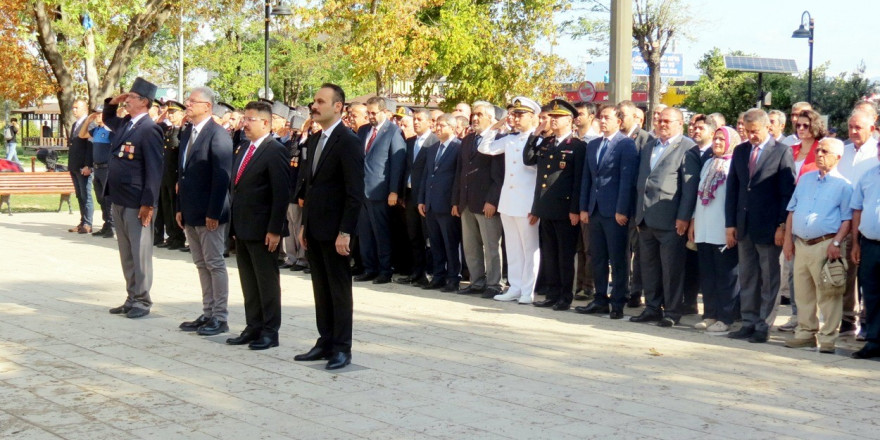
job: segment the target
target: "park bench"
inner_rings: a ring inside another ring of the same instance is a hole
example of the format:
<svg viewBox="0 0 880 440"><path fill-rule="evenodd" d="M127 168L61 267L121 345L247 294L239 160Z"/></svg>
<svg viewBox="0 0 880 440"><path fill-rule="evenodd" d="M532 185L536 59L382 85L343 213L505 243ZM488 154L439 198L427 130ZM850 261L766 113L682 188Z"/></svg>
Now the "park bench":
<svg viewBox="0 0 880 440"><path fill-rule="evenodd" d="M27 172L25 173L0 173L0 211L4 202L7 206L8 214L12 216L9 196L17 194L60 194L58 212L60 212L64 202L68 204L69 212L73 213L70 201L71 194L75 191L71 175L66 172Z"/></svg>

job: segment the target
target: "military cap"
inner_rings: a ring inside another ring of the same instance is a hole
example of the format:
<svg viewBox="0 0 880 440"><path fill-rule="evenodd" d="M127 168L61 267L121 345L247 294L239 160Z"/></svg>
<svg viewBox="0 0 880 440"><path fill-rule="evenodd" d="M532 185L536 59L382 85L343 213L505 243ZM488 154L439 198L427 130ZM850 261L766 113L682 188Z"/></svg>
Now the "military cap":
<svg viewBox="0 0 880 440"><path fill-rule="evenodd" d="M177 101L173 100L168 100L166 103L168 107L169 110L178 110L178 111L186 109L185 105Z"/></svg>
<svg viewBox="0 0 880 440"><path fill-rule="evenodd" d="M540 106L533 100L523 96L519 96L514 98L512 102L513 106L510 110L512 112L530 112L536 114L540 113Z"/></svg>
<svg viewBox="0 0 880 440"><path fill-rule="evenodd" d="M234 111L234 108L230 105L226 103L222 102L217 102L213 107L212 111L214 116L220 118L224 117L228 113Z"/></svg>
<svg viewBox="0 0 880 440"><path fill-rule="evenodd" d="M272 104L272 114L279 116L284 119L288 119L290 107L283 103L279 101L274 101Z"/></svg>
<svg viewBox="0 0 880 440"><path fill-rule="evenodd" d="M144 98L154 101L157 90L158 89L156 85L146 80L141 77L137 77L134 81L128 93L134 93Z"/></svg>
<svg viewBox="0 0 880 440"><path fill-rule="evenodd" d="M548 103L545 107L547 107L547 113L551 116L570 116L574 117L578 114L576 109L573 105L566 101L561 99L554 99Z"/></svg>
<svg viewBox="0 0 880 440"><path fill-rule="evenodd" d="M407 117L407 116L411 117L413 116L413 112L410 108L402 106L400 106L392 116L393 117L401 118L403 117Z"/></svg>

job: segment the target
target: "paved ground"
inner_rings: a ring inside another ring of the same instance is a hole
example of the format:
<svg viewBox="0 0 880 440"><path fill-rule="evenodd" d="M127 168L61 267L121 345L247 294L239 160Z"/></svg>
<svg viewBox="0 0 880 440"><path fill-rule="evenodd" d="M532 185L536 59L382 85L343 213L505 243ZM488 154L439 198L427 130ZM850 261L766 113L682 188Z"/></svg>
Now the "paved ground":
<svg viewBox="0 0 880 440"><path fill-rule="evenodd" d="M115 241L66 233L76 218L65 213L0 215L0 439L212 439L446 438L455 439L512 438L534 439L635 438L749 438L875 438L880 400L878 374L880 363L781 347L776 333L773 344L754 345L681 329L669 329L397 286L355 287L354 366L333 374L322 370L323 364L293 363L293 356L313 345L315 336L311 285L304 274L283 274L283 319L280 348L259 352L224 345L225 336L206 338L180 332L176 325L200 314L198 279L188 254L158 249L155 258L154 309L149 317L135 321L106 313L125 298ZM230 258L231 324L235 333L243 328L244 315L237 270Z"/></svg>

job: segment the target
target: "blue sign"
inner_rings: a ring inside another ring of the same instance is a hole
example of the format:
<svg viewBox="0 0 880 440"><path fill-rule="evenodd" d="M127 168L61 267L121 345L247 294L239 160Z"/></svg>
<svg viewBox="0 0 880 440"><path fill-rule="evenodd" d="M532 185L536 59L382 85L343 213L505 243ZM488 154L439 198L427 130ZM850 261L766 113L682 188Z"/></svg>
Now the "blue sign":
<svg viewBox="0 0 880 440"><path fill-rule="evenodd" d="M670 53L666 53L662 56L660 65L661 69L661 77L683 77L683 58L681 54ZM649 70L640 52L637 50L632 52L632 76L649 76Z"/></svg>

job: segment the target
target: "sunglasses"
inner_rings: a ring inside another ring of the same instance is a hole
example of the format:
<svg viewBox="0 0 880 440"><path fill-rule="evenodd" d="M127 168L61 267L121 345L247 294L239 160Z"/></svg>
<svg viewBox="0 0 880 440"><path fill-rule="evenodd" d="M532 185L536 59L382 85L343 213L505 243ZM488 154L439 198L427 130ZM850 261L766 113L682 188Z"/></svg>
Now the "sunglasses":
<svg viewBox="0 0 880 440"><path fill-rule="evenodd" d="M802 124L798 123L800 124L796 124L796 128L802 128L806 129L811 127L811 124Z"/></svg>

